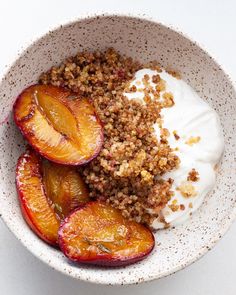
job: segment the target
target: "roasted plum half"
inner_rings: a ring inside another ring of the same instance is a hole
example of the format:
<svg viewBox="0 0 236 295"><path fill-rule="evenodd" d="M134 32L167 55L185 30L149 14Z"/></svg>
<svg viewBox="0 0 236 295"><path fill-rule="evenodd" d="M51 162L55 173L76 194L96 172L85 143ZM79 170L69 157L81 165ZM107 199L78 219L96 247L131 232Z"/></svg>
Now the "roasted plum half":
<svg viewBox="0 0 236 295"><path fill-rule="evenodd" d="M58 231L60 223L67 215L77 207L89 200L88 193L84 183L75 167L69 167L60 165L43 160L38 154L31 149L29 149L19 158L16 171L16 183L21 207L24 218L31 228L38 236L49 244L56 245L58 240Z"/></svg>
<svg viewBox="0 0 236 295"><path fill-rule="evenodd" d="M102 146L103 140L103 129L101 123L98 118L92 105L87 98L82 98L66 89L47 85L35 85L28 88L21 93L14 104L14 117L16 124L19 128L24 136L34 149L47 159L60 164L71 165L80 165L90 161L98 154Z"/></svg>
<svg viewBox="0 0 236 295"><path fill-rule="evenodd" d="M115 209L108 204L98 201L92 201L80 207L68 216L61 225L59 231L59 245L64 254L71 260L80 263L84 263L111 266L120 266L133 263L143 259L152 251L155 243L154 237L151 231L144 226L133 221L130 221L124 218L119 210Z"/></svg>

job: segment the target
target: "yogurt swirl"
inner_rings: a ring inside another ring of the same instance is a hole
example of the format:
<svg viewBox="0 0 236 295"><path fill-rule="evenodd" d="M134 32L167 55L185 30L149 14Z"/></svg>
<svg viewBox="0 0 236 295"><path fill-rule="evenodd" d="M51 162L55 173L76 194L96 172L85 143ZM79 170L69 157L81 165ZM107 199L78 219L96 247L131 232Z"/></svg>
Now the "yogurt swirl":
<svg viewBox="0 0 236 295"><path fill-rule="evenodd" d="M137 91L123 94L129 99L138 99L144 104L144 87L143 80L145 74L150 77L150 84L154 89L155 85L152 81L152 77L158 74L166 83L166 87L165 92L172 92L174 99L174 105L169 108L164 108L160 111L163 122L163 128L167 128L170 134L168 141L171 147L176 150L176 154L180 160L180 164L178 168L161 176L165 179L173 179L172 191L175 193L161 213L166 223L171 226L175 226L185 221L195 211L199 208L203 201L205 196L211 191L215 184L216 178L216 165L220 160L224 147L224 141L219 118L216 112L184 81L176 78L164 71L160 72L148 69L143 69L136 72L135 77L130 86L136 85ZM194 188L195 194L189 197L184 196L180 188L186 185ZM199 180L196 182L187 181L189 173L194 168L198 173ZM152 227L156 229L164 228L164 224L159 219L153 220ZM160 139L160 127L155 123L154 128L157 138ZM173 204L176 205L177 210L171 210Z"/></svg>

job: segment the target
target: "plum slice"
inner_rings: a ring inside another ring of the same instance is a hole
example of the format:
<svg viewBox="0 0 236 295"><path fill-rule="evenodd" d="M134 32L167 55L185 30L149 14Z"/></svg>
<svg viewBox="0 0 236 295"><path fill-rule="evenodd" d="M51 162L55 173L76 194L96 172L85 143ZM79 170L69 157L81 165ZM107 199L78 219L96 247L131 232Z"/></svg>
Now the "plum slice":
<svg viewBox="0 0 236 295"><path fill-rule="evenodd" d="M151 231L144 226L133 221L130 221L124 218L119 210L113 208L109 205L100 201L92 201L80 207L69 215L60 226L58 238L60 247L63 252L70 260L81 263L111 266L119 266L133 263L143 259L152 251L155 243L154 237Z"/></svg>
<svg viewBox="0 0 236 295"><path fill-rule="evenodd" d="M45 189L47 196L51 201L53 205L55 211L60 218L60 219L64 219L69 213L82 204L89 201L89 196L88 191L84 183L75 167L71 166L70 167L57 164L43 160L42 165L43 181Z"/></svg>
<svg viewBox="0 0 236 295"><path fill-rule="evenodd" d="M76 167L59 165L42 159L38 154L31 149L29 149L18 160L16 172L16 182L20 203L25 220L36 234L45 241L50 244L55 245L57 244L59 226L61 221L71 212L76 208L89 200L89 195L86 187Z"/></svg>
<svg viewBox="0 0 236 295"><path fill-rule="evenodd" d="M39 156L31 150L27 150L19 159L17 164L16 175L16 183L21 207L23 215L26 221L34 232L42 239L48 243L53 245L57 245L58 232L60 221L53 209L50 205L48 201L47 197L45 193L41 171L41 160Z"/></svg>
<svg viewBox="0 0 236 295"><path fill-rule="evenodd" d="M48 85L33 85L22 92L17 99L13 107L15 121L22 133L33 148L46 158L56 163L68 165L80 165L88 162L94 158L99 152L102 146L103 140L103 131L101 123L96 115L94 108L86 98L81 98L66 89Z"/></svg>

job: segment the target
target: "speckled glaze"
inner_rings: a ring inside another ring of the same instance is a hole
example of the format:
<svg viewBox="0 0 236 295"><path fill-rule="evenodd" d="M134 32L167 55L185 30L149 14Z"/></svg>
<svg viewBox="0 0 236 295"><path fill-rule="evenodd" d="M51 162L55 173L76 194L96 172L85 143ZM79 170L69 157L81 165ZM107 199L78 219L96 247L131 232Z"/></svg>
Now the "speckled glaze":
<svg viewBox="0 0 236 295"><path fill-rule="evenodd" d="M155 279L171 274L195 261L214 246L229 227L236 215L236 183L235 179L236 161L236 93L230 80L223 70L208 54L192 41L175 31L158 23L139 18L120 16L98 16L77 21L55 29L36 41L21 54L3 78L0 85L0 97L1 101L0 116L1 125L0 130L0 155L1 159L0 172L0 211L3 219L14 234L32 253L53 268L74 278L101 284L125 284L138 283ZM27 226L21 214L15 187L15 167L17 159L24 149L25 144L19 131L14 124L11 112L13 103L17 95L26 87L36 82L40 73L59 63L67 57L74 54L79 50L100 50L110 46L143 62L154 59L159 61L164 67L170 67L181 72L182 77L219 113L224 132L225 142L225 150L221 165L219 169L216 187L207 198L199 210L185 223L177 228L160 231L155 234L156 242L156 247L150 256L141 262L123 268L102 268L76 265L69 262L61 252L49 246L39 239Z"/></svg>

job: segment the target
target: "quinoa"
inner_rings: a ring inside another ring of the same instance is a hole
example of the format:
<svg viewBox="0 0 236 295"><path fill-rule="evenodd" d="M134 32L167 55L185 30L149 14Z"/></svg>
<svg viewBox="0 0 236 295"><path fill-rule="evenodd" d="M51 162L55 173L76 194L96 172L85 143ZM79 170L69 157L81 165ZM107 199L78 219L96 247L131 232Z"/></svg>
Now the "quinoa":
<svg viewBox="0 0 236 295"><path fill-rule="evenodd" d="M178 136L176 129L175 131L174 129L173 134L176 140L179 140L180 138L179 134Z"/></svg>
<svg viewBox="0 0 236 295"><path fill-rule="evenodd" d="M202 137L198 136L195 137L192 136L184 143L190 146L194 146L193 145L198 143L201 139L201 138Z"/></svg>
<svg viewBox="0 0 236 295"><path fill-rule="evenodd" d="M166 72L171 75L177 79L181 79L181 77L180 73L175 70L169 69L167 67Z"/></svg>
<svg viewBox="0 0 236 295"><path fill-rule="evenodd" d="M164 107L171 107L174 103L174 99L171 93L164 94L165 103L158 102L160 91L165 91L165 82L157 75L151 80L156 84L155 99L151 99L148 87L149 79L148 75L144 77L147 88L145 95L145 105L135 100L128 100L123 94L134 77L135 72L145 66L127 57L122 56L113 49L108 49L104 52L80 52L75 56L69 58L57 67L53 67L47 72L42 74L39 79L40 83L64 87L68 88L82 97L87 97L94 106L104 128L104 145L99 155L89 163L79 169L84 180L88 186L91 198L100 199L121 210L123 216L131 220L150 225L153 219L157 217L160 211L167 203L173 194L171 188L173 179L165 180L161 178L163 174L176 168L179 163L179 159L169 145L168 141L169 131L162 129L160 142L154 134L153 124L157 123L161 126L160 110ZM156 63L152 63L148 66L160 72L160 69ZM131 87L129 91L136 91L135 87Z"/></svg>
<svg viewBox="0 0 236 295"><path fill-rule="evenodd" d="M197 182L199 179L199 174L194 168L188 173L187 180L188 181Z"/></svg>
<svg viewBox="0 0 236 295"><path fill-rule="evenodd" d="M181 185L177 187L176 190L178 190L184 198L188 198L195 197L197 194L197 192L195 188L192 184L192 183L188 181L184 181L180 184Z"/></svg>

